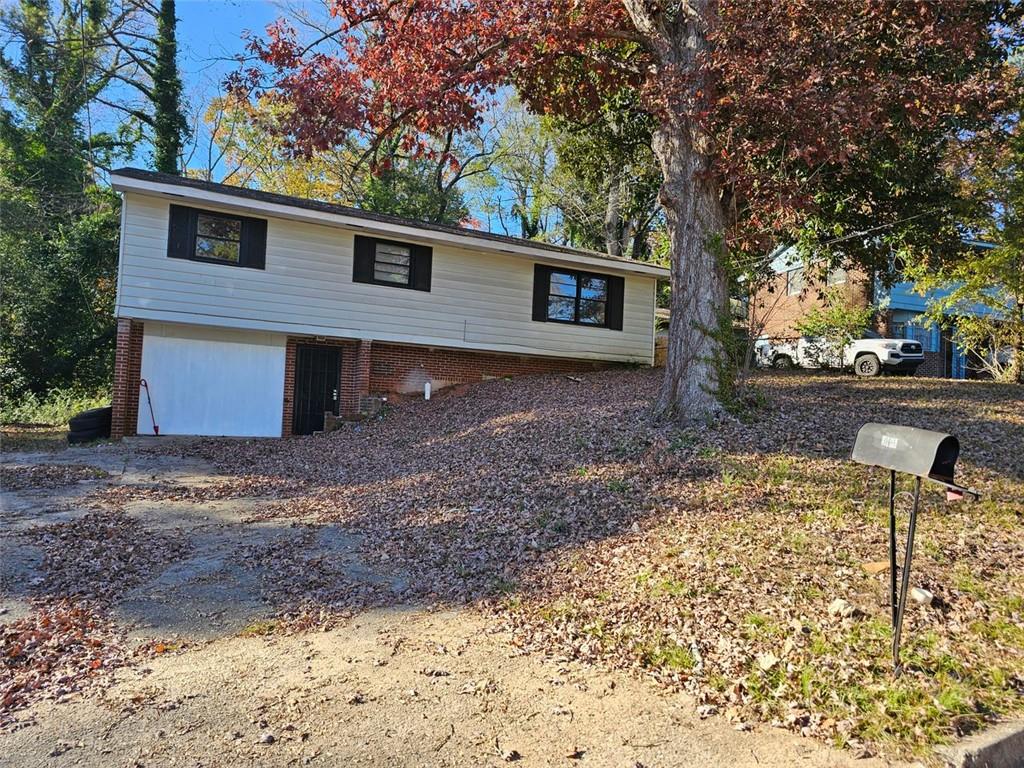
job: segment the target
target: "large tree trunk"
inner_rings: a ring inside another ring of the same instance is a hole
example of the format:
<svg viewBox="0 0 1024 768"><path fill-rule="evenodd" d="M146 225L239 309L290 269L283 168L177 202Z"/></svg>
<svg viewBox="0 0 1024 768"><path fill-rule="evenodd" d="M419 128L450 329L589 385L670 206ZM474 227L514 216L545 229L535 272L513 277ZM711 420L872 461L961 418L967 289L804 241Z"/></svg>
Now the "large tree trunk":
<svg viewBox="0 0 1024 768"><path fill-rule="evenodd" d="M724 353L720 326L728 317L726 282L721 262L724 252L725 223L719 190L708 172L709 159L694 149L689 128L679 124L663 124L654 132L653 147L662 167L664 178L661 194L671 246L671 311L665 376L657 404L658 412L687 420L699 419L721 410L718 373Z"/></svg>
<svg viewBox="0 0 1024 768"><path fill-rule="evenodd" d="M644 0L622 0L638 32L643 35L657 62L657 80L661 85L658 125L652 137L652 148L662 168L663 182L660 196L671 244L671 314L665 375L656 410L683 420L697 420L721 411L719 369L724 362L720 324L727 318L726 283L721 261L724 255L725 221L721 192L711 172L712 142L692 118L706 107L699 62L710 51L706 34L715 9L714 0L685 0L667 5Z"/></svg>

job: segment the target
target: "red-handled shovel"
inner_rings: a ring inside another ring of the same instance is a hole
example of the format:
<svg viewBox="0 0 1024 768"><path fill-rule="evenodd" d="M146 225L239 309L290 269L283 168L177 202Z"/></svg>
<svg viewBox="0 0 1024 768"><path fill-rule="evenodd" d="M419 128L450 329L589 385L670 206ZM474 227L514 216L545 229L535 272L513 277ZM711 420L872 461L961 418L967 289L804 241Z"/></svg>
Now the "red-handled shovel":
<svg viewBox="0 0 1024 768"><path fill-rule="evenodd" d="M159 427L156 423L155 419L155 415L152 404L150 393L150 389L148 383L145 379L140 379L140 386L145 388L149 408L150 412L154 435L159 435Z"/></svg>

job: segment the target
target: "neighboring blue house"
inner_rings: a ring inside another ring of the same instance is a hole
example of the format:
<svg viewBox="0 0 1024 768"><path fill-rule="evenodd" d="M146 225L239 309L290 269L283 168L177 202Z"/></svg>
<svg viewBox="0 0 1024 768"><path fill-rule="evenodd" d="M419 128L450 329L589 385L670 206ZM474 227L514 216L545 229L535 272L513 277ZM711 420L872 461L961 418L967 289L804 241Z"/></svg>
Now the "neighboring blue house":
<svg viewBox="0 0 1024 768"><path fill-rule="evenodd" d="M944 290L927 292L923 295L916 291L914 282L899 282L887 290L876 280L875 288L876 306L886 308L888 319L888 333L897 338L917 339L922 345L927 357L929 352L936 358L933 364L926 363L925 367L941 366L941 372L928 370L926 374L958 379L970 378L967 353L951 338L950 333L925 320L924 314L933 301L947 297L950 291ZM960 308L960 314L985 314L989 311L979 303L972 306ZM963 244L979 249L993 248L989 243L973 240L965 240Z"/></svg>
<svg viewBox="0 0 1024 768"><path fill-rule="evenodd" d="M876 283L876 305L888 309L888 334L895 338L913 339L921 343L926 354L927 375L961 379L967 378L967 358L964 350L951 339L947 333L934 324L925 322L924 314L931 302L946 295L946 292L932 292L922 295L916 291L913 282L898 282L888 290Z"/></svg>

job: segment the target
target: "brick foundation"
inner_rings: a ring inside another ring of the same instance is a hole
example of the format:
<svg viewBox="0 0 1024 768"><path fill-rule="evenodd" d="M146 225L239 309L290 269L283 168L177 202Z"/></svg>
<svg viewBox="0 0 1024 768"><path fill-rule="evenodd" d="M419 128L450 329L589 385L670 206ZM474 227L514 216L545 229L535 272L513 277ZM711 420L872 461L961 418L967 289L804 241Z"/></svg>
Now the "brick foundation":
<svg viewBox="0 0 1024 768"><path fill-rule="evenodd" d="M425 381L431 381L434 392L448 386L478 382L489 379L541 373L576 373L607 368L609 363L560 358L533 357L355 340L318 340L292 337L287 340L286 349L282 436L292 436L296 344L312 344L341 347L341 375L340 410L342 416L358 415L367 395L421 395Z"/></svg>
<svg viewBox="0 0 1024 768"><path fill-rule="evenodd" d="M369 381L369 392L376 394L422 394L424 382L430 380L434 390L453 385L479 382L487 379L546 373L577 373L610 367L608 363L571 359L507 355L491 353L404 345L375 342L372 351L372 360Z"/></svg>
<svg viewBox="0 0 1024 768"><path fill-rule="evenodd" d="M924 352L924 361L918 368L915 373L917 377L940 378L946 377L946 360L945 355L941 352Z"/></svg>
<svg viewBox="0 0 1024 768"><path fill-rule="evenodd" d="M143 343L144 323L126 318L118 318L112 398L112 411L111 438L116 440L136 434L140 396L141 363Z"/></svg>
<svg viewBox="0 0 1024 768"><path fill-rule="evenodd" d="M351 370L352 382L343 382L343 387L354 401L351 408L342 412L349 413L358 412L363 405L362 400L370 394L370 387L372 363L374 349L372 340L364 340L359 343Z"/></svg>

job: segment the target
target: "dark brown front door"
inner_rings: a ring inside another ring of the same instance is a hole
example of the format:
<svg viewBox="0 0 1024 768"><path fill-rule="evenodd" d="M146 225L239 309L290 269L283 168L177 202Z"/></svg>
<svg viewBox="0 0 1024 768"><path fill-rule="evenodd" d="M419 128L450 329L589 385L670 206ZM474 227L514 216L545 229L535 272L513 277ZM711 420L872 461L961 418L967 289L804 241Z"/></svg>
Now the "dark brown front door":
<svg viewBox="0 0 1024 768"><path fill-rule="evenodd" d="M339 401L341 350L336 347L313 345L296 345L293 434L310 434L323 429L325 410L338 415Z"/></svg>

